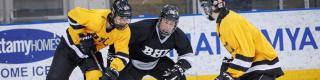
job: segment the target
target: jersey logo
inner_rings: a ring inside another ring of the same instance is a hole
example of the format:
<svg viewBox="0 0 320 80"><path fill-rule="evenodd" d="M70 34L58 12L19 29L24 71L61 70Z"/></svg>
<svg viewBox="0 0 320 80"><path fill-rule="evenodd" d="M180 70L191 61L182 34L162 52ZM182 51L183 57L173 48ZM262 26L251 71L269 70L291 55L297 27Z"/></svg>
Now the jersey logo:
<svg viewBox="0 0 320 80"><path fill-rule="evenodd" d="M92 37L97 41L101 43L104 43L110 38L106 37L108 38L100 37L95 33L90 34L94 36ZM106 43L105 45L107 45Z"/></svg>
<svg viewBox="0 0 320 80"><path fill-rule="evenodd" d="M165 55L171 50L169 49L154 49L150 47L147 46L146 45L144 50L142 50L143 53L149 56L156 58L167 56Z"/></svg>

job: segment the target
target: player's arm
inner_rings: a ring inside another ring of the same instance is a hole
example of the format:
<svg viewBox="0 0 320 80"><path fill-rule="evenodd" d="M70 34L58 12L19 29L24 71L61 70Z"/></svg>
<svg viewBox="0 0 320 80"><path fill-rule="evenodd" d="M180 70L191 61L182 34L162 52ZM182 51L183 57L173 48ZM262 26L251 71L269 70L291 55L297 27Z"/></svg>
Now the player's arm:
<svg viewBox="0 0 320 80"><path fill-rule="evenodd" d="M97 80L102 76L102 72L99 69L96 63L93 58L94 54L96 51L96 46L94 42L93 37L91 34L84 31L89 29L87 28L92 26L93 25L89 25L89 22L93 21L89 19L89 18L92 13L93 12L89 12L89 10L78 7L74 9L73 9L68 12L68 20L70 27L67 31L74 31L71 33L69 33L69 37L73 37L74 38L69 38L71 42L69 43L72 49L74 49L80 58L83 58L81 65L81 68L85 70L85 72L86 80ZM68 30L70 29L71 27L71 30Z"/></svg>
<svg viewBox="0 0 320 80"><path fill-rule="evenodd" d="M183 75L184 75L185 71L186 71L192 67L191 62L192 62L192 58L194 55L191 45L190 41L189 41L184 33L185 32L183 32L179 29L177 29L177 33L176 31L174 38L175 36L175 50L177 51L178 55L178 59L173 68L169 69L168 70L170 71L165 71L165 74L171 74L169 75L163 75L169 79L171 79L177 76L180 77Z"/></svg>
<svg viewBox="0 0 320 80"><path fill-rule="evenodd" d="M223 43L227 50L231 53L233 61L232 59L227 66L223 66L220 68L226 67L225 72L223 70L221 73L218 77L219 78L224 77L229 75L230 76L233 78L238 78L244 74L250 67L253 61L254 54L255 48L254 44L252 40L252 37L250 32L246 32L243 30L241 30L245 28L240 28L240 26L230 23L231 24L226 24L219 26L221 27L228 26L232 26L232 28L225 28L220 30L221 37L225 40L224 43Z"/></svg>
<svg viewBox="0 0 320 80"><path fill-rule="evenodd" d="M104 10L92 9L88 9L77 7L68 12L68 21L73 30L75 30L75 32L79 34L80 33L87 33L96 32L100 30L101 30L103 24L105 19L103 19L104 16L105 18L107 14L110 13L110 10L106 9Z"/></svg>
<svg viewBox="0 0 320 80"><path fill-rule="evenodd" d="M118 40L114 42L114 49L115 51L114 58L111 63L110 66L110 67L116 69L114 70L120 71L128 64L129 60L129 45L130 35L130 31L125 31L124 33L120 33L122 34L120 38L119 40L118 38Z"/></svg>
<svg viewBox="0 0 320 80"><path fill-rule="evenodd" d="M130 36L126 36L123 38L122 39L124 40L120 40L109 46L108 53L108 58L107 58L108 60L107 65L108 67L117 68L118 71L122 70L123 67L127 64L128 64L129 60L128 55L129 52L128 51L129 44L137 43L136 42L139 35L137 34L140 34L141 30L145 30L146 29L142 29L138 28L138 25L142 25L142 21L137 21L139 22L131 23L130 23L128 28L130 29ZM126 39L130 38L130 40L131 41L127 42L128 40ZM128 35L127 33L126 35Z"/></svg>
<svg viewBox="0 0 320 80"><path fill-rule="evenodd" d="M92 22L93 19L89 19L89 18L93 13L93 11L90 11L90 10L78 7L76 7L68 12L68 21L70 26L67 31L68 33L68 39L69 43L68 43L72 49L74 49L76 53L77 53L80 58L88 58L86 57L90 56L90 52L96 52L95 46L93 38L93 36L91 33L87 33L88 27L93 26L88 24L91 22ZM94 32L93 30L92 32Z"/></svg>
<svg viewBox="0 0 320 80"><path fill-rule="evenodd" d="M73 9L68 12L68 21L70 26L77 34L84 33L84 29L86 24L88 21L88 19L84 17L88 17L88 14L84 11L85 10L79 7L77 7Z"/></svg>
<svg viewBox="0 0 320 80"><path fill-rule="evenodd" d="M192 61L192 57L194 57L194 55L190 40L189 40L185 34L182 30L178 28L176 32L177 35L174 37L176 37L175 44L175 48L178 54L178 59L176 64L182 67L184 70L185 71L191 68L191 64L193 60Z"/></svg>

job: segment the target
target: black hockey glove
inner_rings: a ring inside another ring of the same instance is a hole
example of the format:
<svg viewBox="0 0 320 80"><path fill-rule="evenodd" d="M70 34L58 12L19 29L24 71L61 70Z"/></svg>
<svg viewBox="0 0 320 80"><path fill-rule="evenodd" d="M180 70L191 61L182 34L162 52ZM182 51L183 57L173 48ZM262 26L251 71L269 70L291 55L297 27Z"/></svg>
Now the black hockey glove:
<svg viewBox="0 0 320 80"><path fill-rule="evenodd" d="M104 74L100 79L101 80L117 80L118 76L119 76L119 72L112 68L106 68L106 70Z"/></svg>
<svg viewBox="0 0 320 80"><path fill-rule="evenodd" d="M91 56L91 53L95 53L96 51L96 47L94 42L93 37L94 36L90 35L79 34L80 40L80 48L82 52L86 55Z"/></svg>
<svg viewBox="0 0 320 80"><path fill-rule="evenodd" d="M190 63L186 60L184 59L180 59L172 68L168 68L165 72L164 70L164 74L162 76L166 77L165 78L165 80L181 80L183 76L185 71L191 68L191 67Z"/></svg>
<svg viewBox="0 0 320 80"><path fill-rule="evenodd" d="M222 62L222 64L220 70L220 74L223 74L223 72L226 72L228 68L228 67L230 64L230 62L234 59L230 59L226 57L225 56Z"/></svg>
<svg viewBox="0 0 320 80"><path fill-rule="evenodd" d="M222 62L222 64L220 70L220 75L214 79L217 80L235 80L231 77L233 76L231 76L226 72L228 68L228 67L230 64L230 62L234 59L229 59L226 57L225 56Z"/></svg>
<svg viewBox="0 0 320 80"><path fill-rule="evenodd" d="M232 78L232 76L225 72L223 72L223 73L219 75L219 76L214 79L216 80L236 80Z"/></svg>

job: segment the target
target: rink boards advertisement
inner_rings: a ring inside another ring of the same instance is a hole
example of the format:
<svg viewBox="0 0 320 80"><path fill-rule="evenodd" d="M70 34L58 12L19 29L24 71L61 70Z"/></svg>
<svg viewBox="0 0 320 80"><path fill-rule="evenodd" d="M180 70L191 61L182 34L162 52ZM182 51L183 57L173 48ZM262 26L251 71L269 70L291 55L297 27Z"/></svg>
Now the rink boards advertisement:
<svg viewBox="0 0 320 80"><path fill-rule="evenodd" d="M277 51L282 67L289 75L297 70L298 71L311 70L315 73L308 73L318 76L308 79L319 79L320 65L320 20L320 10L296 10L294 11L259 12L247 13L240 13L245 17L261 30L261 31ZM51 62L53 58L54 52L60 41L61 35L63 35L66 28L70 25L66 22L59 22L55 23L26 24L14 25L0 25L0 80L44 80L50 68ZM201 15L195 15L191 16L181 16L178 27L183 30L188 38L190 39L195 55L192 62L192 68L186 72L188 79L197 80L211 79L219 73L221 62L224 56L230 57L230 55L219 41L218 35L216 32L216 26L215 22L210 21ZM72 74L69 80L82 80L82 73L77 67ZM174 50L167 55L173 59L177 59L177 55ZM100 50L105 54L102 56L106 57L106 49ZM138 19L133 19L132 22L135 22L145 18L140 18ZM284 76L290 78L282 78L285 79L289 79L295 75L290 76ZM298 75L302 77L308 77L306 73L305 75ZM211 78L200 78L208 75Z"/></svg>

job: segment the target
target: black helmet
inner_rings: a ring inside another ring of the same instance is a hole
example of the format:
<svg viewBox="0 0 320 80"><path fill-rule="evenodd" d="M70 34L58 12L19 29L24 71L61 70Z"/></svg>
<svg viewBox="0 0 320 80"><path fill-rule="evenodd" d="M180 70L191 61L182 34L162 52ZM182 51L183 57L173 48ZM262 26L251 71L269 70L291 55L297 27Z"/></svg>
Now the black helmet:
<svg viewBox="0 0 320 80"><path fill-rule="evenodd" d="M130 5L127 0L115 0L112 7L112 15L108 15L108 19L110 24L113 28L121 28L126 26L124 25L117 24L114 22L114 18L117 16L124 17L128 17L126 18L131 19L132 13L132 9Z"/></svg>
<svg viewBox="0 0 320 80"><path fill-rule="evenodd" d="M179 18L178 7L177 7L173 5L165 5L162 9L160 15L161 18L165 18L170 20L174 20L174 21L178 22Z"/></svg>
<svg viewBox="0 0 320 80"><path fill-rule="evenodd" d="M131 18L132 14L132 9L127 0L117 0L113 3L112 10L113 14L117 16L126 17Z"/></svg>
<svg viewBox="0 0 320 80"><path fill-rule="evenodd" d="M166 19L171 20L175 22L174 28L169 32L160 30L159 33L163 36L168 36L172 34L175 30L177 27L177 26L179 19L178 7L177 7L173 5L165 5L162 9L160 13L160 21L161 23L162 19ZM158 27L160 27L159 25Z"/></svg>

